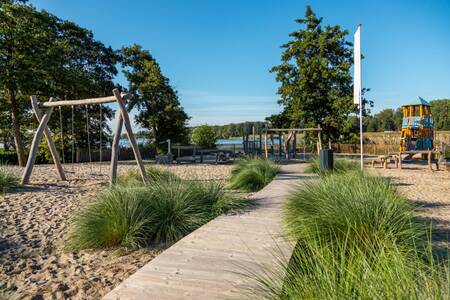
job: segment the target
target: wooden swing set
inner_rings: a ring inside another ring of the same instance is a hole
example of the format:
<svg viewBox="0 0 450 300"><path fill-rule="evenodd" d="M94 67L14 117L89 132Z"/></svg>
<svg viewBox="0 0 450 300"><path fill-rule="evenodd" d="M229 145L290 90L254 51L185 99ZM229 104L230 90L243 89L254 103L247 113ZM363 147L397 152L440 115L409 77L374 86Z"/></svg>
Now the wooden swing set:
<svg viewBox="0 0 450 300"><path fill-rule="evenodd" d="M126 109L125 101L131 96L125 93L120 93L119 89L113 89L113 96L76 100L67 100L55 101L53 97L47 102L39 103L36 96L31 96L31 102L33 111L39 123L39 125L32 141L30 152L26 166L21 179L22 184L28 184L32 173L33 168L35 163L39 145L44 134L53 160L61 180L66 181L66 176L63 168L54 142L50 131L47 125L55 107L72 106L72 110L75 106L100 105L106 103L118 102L119 112L117 116L115 132L113 139L111 159L110 170L110 183L115 184L117 177L117 169L119 153L119 143L123 125L125 125L125 129L137 163L139 168L142 179L145 183L146 177L146 173L142 158L132 128L128 113ZM46 109L42 115L41 109Z"/></svg>

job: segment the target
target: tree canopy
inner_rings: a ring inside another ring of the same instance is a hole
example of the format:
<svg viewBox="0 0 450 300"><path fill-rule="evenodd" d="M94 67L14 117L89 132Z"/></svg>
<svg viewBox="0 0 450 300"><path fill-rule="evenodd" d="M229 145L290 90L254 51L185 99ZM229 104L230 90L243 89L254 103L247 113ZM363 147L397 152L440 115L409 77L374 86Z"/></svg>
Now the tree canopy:
<svg viewBox="0 0 450 300"><path fill-rule="evenodd" d="M291 40L282 46L284 50L281 59L281 64L272 68L272 72L276 73L276 80L281 84L278 90L280 97L279 104L283 105L283 112L279 115L271 116L269 120L285 127L298 127L302 126L313 127L320 125L323 129L325 139L337 140L341 135L348 135L356 131L349 116L357 110L352 101L352 78L350 72L353 56L351 43L346 40L348 30L342 30L339 25L322 25L322 18L318 18L308 5L304 18L295 21L303 27L290 34ZM364 99L364 104L371 103Z"/></svg>
<svg viewBox="0 0 450 300"><path fill-rule="evenodd" d="M123 71L129 83L128 89L132 96L128 109L138 108L138 112L135 119L138 124L144 128L149 130L157 146L159 144L170 138L173 142L186 143L188 138L188 133L187 122L190 118L184 111L180 104L177 92L169 83L169 79L163 75L159 65L148 50L144 50L141 46L136 44L129 47L125 47L121 49Z"/></svg>

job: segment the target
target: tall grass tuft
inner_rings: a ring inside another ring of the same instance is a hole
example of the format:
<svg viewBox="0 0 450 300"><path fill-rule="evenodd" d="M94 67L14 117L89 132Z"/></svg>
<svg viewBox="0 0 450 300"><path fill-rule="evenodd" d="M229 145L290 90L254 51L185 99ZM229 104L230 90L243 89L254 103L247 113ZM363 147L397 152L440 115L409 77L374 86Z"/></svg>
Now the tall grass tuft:
<svg viewBox="0 0 450 300"><path fill-rule="evenodd" d="M252 298L267 299L448 299L450 295L450 277L449 266L444 262L439 262L433 255L432 242L426 238L426 226L415 221L415 209L386 179L364 175L359 172L348 172L344 174L326 176L317 181L307 183L289 196L284 212L284 217L288 234L296 243L293 254L288 262L278 253L278 266L262 273L250 271L248 275L256 280L256 288L252 291Z"/></svg>
<svg viewBox="0 0 450 300"><path fill-rule="evenodd" d="M12 172L5 167L7 166L1 165L0 166L0 194L6 193L8 190L16 186L18 186L19 182L19 180L17 176Z"/></svg>
<svg viewBox="0 0 450 300"><path fill-rule="evenodd" d="M178 176L168 170L166 170L154 167L149 167L146 169L147 181L152 182L159 180L176 180L180 179ZM117 185L130 187L131 186L142 186L143 182L140 173L136 170L130 170L124 174L118 176L117 181Z"/></svg>
<svg viewBox="0 0 450 300"><path fill-rule="evenodd" d="M67 249L76 250L91 248L105 248L119 246L130 248L137 248L153 243L170 243L176 241L220 214L246 207L246 201L228 193L221 184L216 182L188 181L166 174L162 176L156 176L146 184L135 185L137 181L128 181L128 186L124 183L101 193L94 202L83 210L74 218L67 241Z"/></svg>
<svg viewBox="0 0 450 300"><path fill-rule="evenodd" d="M424 237L426 229L415 221L415 207L403 196L396 191L385 178L364 175L356 171L343 174L327 176L315 181L307 183L289 196L284 212L284 218L287 224L286 228L289 235L296 240L308 238L311 233L318 235L324 241L336 241L340 243L349 237L349 243L356 243L362 248L366 248L372 245L389 245L393 243L398 246L409 248Z"/></svg>
<svg viewBox="0 0 450 300"><path fill-rule="evenodd" d="M265 159L255 158L250 158L239 161L235 166L232 172L231 179L230 178L232 188L241 190L249 192L256 191L260 190L270 182L275 177L279 170L278 166L273 162L269 160Z"/></svg>
<svg viewBox="0 0 450 300"><path fill-rule="evenodd" d="M334 161L334 168L333 173L337 174L344 173L349 171L353 171L360 170L360 163L357 161L352 160L344 158L335 158ZM313 173L321 175L326 175L330 173L329 171L321 171L320 168L320 162L319 158L314 158L311 162L305 169L306 174L307 173Z"/></svg>

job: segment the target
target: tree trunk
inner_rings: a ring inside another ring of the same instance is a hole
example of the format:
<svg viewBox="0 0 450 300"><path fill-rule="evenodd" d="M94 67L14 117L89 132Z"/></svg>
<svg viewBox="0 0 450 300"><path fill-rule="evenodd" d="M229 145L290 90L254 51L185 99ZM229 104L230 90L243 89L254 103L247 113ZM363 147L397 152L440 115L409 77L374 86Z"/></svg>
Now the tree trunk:
<svg viewBox="0 0 450 300"><path fill-rule="evenodd" d="M26 163L24 150L23 143L20 130L19 116L17 98L16 100L15 93L13 90L9 90L11 109L12 130L14 138L15 146L18 159L18 162L20 166L25 166Z"/></svg>

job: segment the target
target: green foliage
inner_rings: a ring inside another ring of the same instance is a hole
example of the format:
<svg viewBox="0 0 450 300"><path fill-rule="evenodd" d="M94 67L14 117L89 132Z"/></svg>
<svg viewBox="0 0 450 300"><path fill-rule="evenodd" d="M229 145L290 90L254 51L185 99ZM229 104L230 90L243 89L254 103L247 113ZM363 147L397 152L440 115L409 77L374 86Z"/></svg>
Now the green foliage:
<svg viewBox="0 0 450 300"><path fill-rule="evenodd" d="M284 212L284 217L288 233L297 243L290 261L279 260L279 266L262 274L252 274L259 286L255 294L260 299L447 299L450 295L450 273L447 265L440 264L433 255L431 242L423 239L426 231L425 226L417 222L415 209L411 203L397 192L384 178L365 176L357 172L349 172L344 174L327 176L317 181L307 183L289 196Z"/></svg>
<svg viewBox="0 0 450 300"><path fill-rule="evenodd" d="M433 114L435 130L442 130L446 131L450 130L450 99L441 99L437 100L434 100L430 101L430 103L432 107L432 114Z"/></svg>
<svg viewBox="0 0 450 300"><path fill-rule="evenodd" d="M348 172L343 174L326 176L317 181L306 183L300 189L289 196L285 211L285 220L287 224L287 232L297 240L308 238L311 232L318 235L323 242L336 241L344 242L344 238L349 237L347 243L356 244L362 248L394 243L398 247L409 249L424 232L414 223L414 208L406 198L398 193L385 178L363 175L359 172Z"/></svg>
<svg viewBox="0 0 450 300"><path fill-rule="evenodd" d="M201 147L210 148L214 148L216 147L216 143L217 137L216 133L212 127L205 124L197 127L193 129L192 136L192 141L197 145Z"/></svg>
<svg viewBox="0 0 450 300"><path fill-rule="evenodd" d="M340 174L340 173L344 173L349 171L353 171L360 170L360 165L359 161L352 160L343 158L334 158L334 168L333 173ZM307 173L313 173L321 175L326 175L330 172L324 171L326 172L321 172L320 167L320 162L319 158L314 158L310 163L305 169L306 174Z"/></svg>
<svg viewBox="0 0 450 300"><path fill-rule="evenodd" d="M137 107L138 113L135 119L138 124L150 131L154 140L156 145L169 139L173 142L177 142L182 143L187 141L188 135L188 131L186 124L189 118L180 105L178 94L169 83L169 79L164 76L159 65L148 50L143 50L141 46L135 44L133 46L122 48L121 52L124 74L129 83L129 91L133 96L129 103L129 110Z"/></svg>
<svg viewBox="0 0 450 300"><path fill-rule="evenodd" d="M230 181L232 188L241 190L249 192L252 191L257 191L261 189L269 183L275 177L279 170L278 166L275 165L275 163L269 160L257 158L250 158L239 161L234 167Z"/></svg>
<svg viewBox="0 0 450 300"><path fill-rule="evenodd" d="M163 169L155 167L148 167L146 170L147 180L150 182L156 181L158 180L169 181L182 180L178 176L168 170ZM142 186L143 182L140 173L136 170L129 170L128 172L118 177L117 181L117 185L124 187L137 186Z"/></svg>
<svg viewBox="0 0 450 300"><path fill-rule="evenodd" d="M320 125L323 130L325 142L329 139L336 140L342 135L347 135L356 130L347 124L349 115L357 111L352 101L352 77L350 73L353 58L351 44L345 40L349 32L341 29L339 25L331 26L332 25L322 26L322 18L316 17L311 8L307 5L305 18L296 20L303 28L290 34L291 40L282 46L283 51L280 65L273 67L271 71L276 73L276 80L281 83L278 93L281 98L279 102L284 109L280 117L272 116L271 120L284 123L282 127L316 127ZM371 103L364 99L366 106Z"/></svg>
<svg viewBox="0 0 450 300"><path fill-rule="evenodd" d="M7 118L0 121L1 131L14 136L15 146L19 158L24 162L25 152L23 139L25 131L36 124L30 114L30 104L29 95L37 95L40 101L44 101L51 97L74 99L110 95L114 85L112 79L117 74L116 65L118 57L113 49L94 39L92 32L79 26L72 22L63 20L45 11L38 11L31 5L7 1L0 6L0 57L0 114L6 111ZM102 109L102 123L100 123L100 112L98 106L89 106L92 143L98 143L99 131L104 131L104 137L109 131L107 119L112 116L112 110L104 105ZM84 107L75 108L74 117L77 146L84 147L86 143ZM63 121L63 131L67 137L71 129L69 121L71 114L71 108L63 108L61 112ZM58 128L60 123L57 109L50 121L50 128Z"/></svg>
<svg viewBox="0 0 450 300"><path fill-rule="evenodd" d="M3 165L0 165L0 194L5 193L9 190L9 189L19 185L19 180L17 176Z"/></svg>
<svg viewBox="0 0 450 300"><path fill-rule="evenodd" d="M165 242L170 243L176 241L220 214L236 209L241 209L245 207L247 202L242 199L228 193L221 184L214 182L190 181L183 180L164 171L157 171L153 168L149 175L150 179L147 184L137 184L136 174L131 173L124 179L120 179L120 184L101 193L93 203L84 209L74 218L67 242L68 249L76 250L90 248L102 248L118 246L133 248L141 247L153 243Z"/></svg>
<svg viewBox="0 0 450 300"><path fill-rule="evenodd" d="M0 149L0 164L17 164L17 156L15 151L3 150Z"/></svg>

